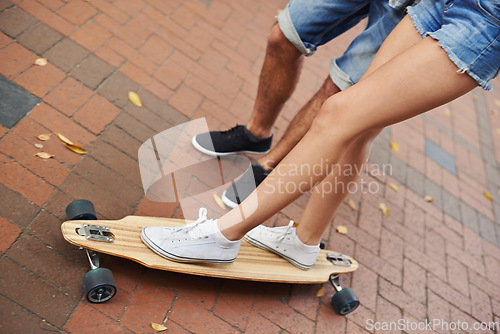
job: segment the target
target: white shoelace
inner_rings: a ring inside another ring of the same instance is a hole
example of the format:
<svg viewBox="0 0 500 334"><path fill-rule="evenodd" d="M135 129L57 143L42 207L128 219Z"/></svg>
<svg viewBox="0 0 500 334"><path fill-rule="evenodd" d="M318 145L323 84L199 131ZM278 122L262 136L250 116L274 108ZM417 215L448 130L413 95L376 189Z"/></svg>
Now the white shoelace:
<svg viewBox="0 0 500 334"><path fill-rule="evenodd" d="M199 218L194 222L181 227L176 228L175 232L180 232L187 233L190 238L195 239L205 238L209 236L206 229L201 228L200 224L211 221L214 221L212 220L207 219L207 209L205 208L200 208L199 211Z"/></svg>

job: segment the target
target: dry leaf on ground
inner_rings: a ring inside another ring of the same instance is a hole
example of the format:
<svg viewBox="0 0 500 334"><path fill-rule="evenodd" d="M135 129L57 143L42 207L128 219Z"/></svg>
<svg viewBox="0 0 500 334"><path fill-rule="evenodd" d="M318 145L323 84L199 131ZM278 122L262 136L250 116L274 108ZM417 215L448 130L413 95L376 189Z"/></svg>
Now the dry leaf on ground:
<svg viewBox="0 0 500 334"><path fill-rule="evenodd" d="M321 288L317 291L316 296L317 297L319 298L324 296L325 294L325 286L323 286L325 285L321 286Z"/></svg>
<svg viewBox="0 0 500 334"><path fill-rule="evenodd" d="M498 111L496 110L491 110L490 112L492 116L497 116L498 115Z"/></svg>
<svg viewBox="0 0 500 334"><path fill-rule="evenodd" d="M74 145L74 143L66 137L63 135L59 133L56 133L56 134L60 140L67 144L72 145Z"/></svg>
<svg viewBox="0 0 500 334"><path fill-rule="evenodd" d="M69 149L74 152L83 155L88 153L87 151L79 146L78 145L65 143L64 145Z"/></svg>
<svg viewBox="0 0 500 334"><path fill-rule="evenodd" d="M398 192L399 188L394 184L390 182L389 181L387 185L390 187L390 188L396 192Z"/></svg>
<svg viewBox="0 0 500 334"><path fill-rule="evenodd" d="M399 149L399 144L398 144L395 142L391 141L390 143L390 147L396 152L399 152L400 148Z"/></svg>
<svg viewBox="0 0 500 334"><path fill-rule="evenodd" d="M35 64L39 66L46 66L48 64L48 60L45 58L39 58L35 60Z"/></svg>
<svg viewBox="0 0 500 334"><path fill-rule="evenodd" d="M346 226L344 226L340 225L336 227L336 231L339 233L344 235L347 234L348 230Z"/></svg>
<svg viewBox="0 0 500 334"><path fill-rule="evenodd" d="M350 200L349 198L348 205L353 211L357 211L357 208L355 203L351 198Z"/></svg>
<svg viewBox="0 0 500 334"><path fill-rule="evenodd" d="M444 114L448 117L452 116L451 115L451 113L449 109L445 109L444 112Z"/></svg>
<svg viewBox="0 0 500 334"><path fill-rule="evenodd" d="M494 199L490 193L486 191L483 193L486 198L491 201L495 200Z"/></svg>
<svg viewBox="0 0 500 334"><path fill-rule="evenodd" d="M216 192L214 192L213 195L215 201L218 205L220 207L223 209L226 209L226 207L224 203L220 197L218 196Z"/></svg>
<svg viewBox="0 0 500 334"><path fill-rule="evenodd" d="M39 149L42 149L44 146L42 144L36 143L35 142L34 146Z"/></svg>
<svg viewBox="0 0 500 334"><path fill-rule="evenodd" d="M428 202L434 202L434 198L431 196L428 195L423 198Z"/></svg>
<svg viewBox="0 0 500 334"><path fill-rule="evenodd" d="M385 203L381 203L380 202L379 207L385 216L389 215L390 211L390 210L386 205Z"/></svg>
<svg viewBox="0 0 500 334"><path fill-rule="evenodd" d="M43 159L48 159L53 157L55 156L45 152L39 152L34 155L35 156L39 157Z"/></svg>
<svg viewBox="0 0 500 334"><path fill-rule="evenodd" d="M41 140L42 141L46 141L50 139L51 138L51 134L42 134L38 136L37 135L37 139Z"/></svg>
<svg viewBox="0 0 500 334"><path fill-rule="evenodd" d="M476 95L472 95L472 99L473 101L477 101L478 97Z"/></svg>
<svg viewBox="0 0 500 334"><path fill-rule="evenodd" d="M499 107L500 107L500 100L496 99L495 100L495 105Z"/></svg>
<svg viewBox="0 0 500 334"><path fill-rule="evenodd" d="M131 102L136 106L138 107L142 107L142 103L140 98L138 94L132 91L131 90L128 94L128 97Z"/></svg>
<svg viewBox="0 0 500 334"><path fill-rule="evenodd" d="M155 323L151 323L151 326L154 330L158 331L158 332L167 330L167 327L161 324Z"/></svg>

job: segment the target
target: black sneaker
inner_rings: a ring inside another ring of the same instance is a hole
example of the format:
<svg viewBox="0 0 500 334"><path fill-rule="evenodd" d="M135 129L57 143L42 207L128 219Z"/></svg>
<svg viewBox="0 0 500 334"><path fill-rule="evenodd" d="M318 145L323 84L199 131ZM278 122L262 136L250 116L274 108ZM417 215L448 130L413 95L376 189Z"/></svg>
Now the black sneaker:
<svg viewBox="0 0 500 334"><path fill-rule="evenodd" d="M222 199L225 204L230 207L234 208L244 201L269 174L271 172L264 169L258 162L249 168L242 176L242 177L227 189L222 195Z"/></svg>
<svg viewBox="0 0 500 334"><path fill-rule="evenodd" d="M236 126L226 131L213 131L196 135L192 139L192 143L196 149L205 154L212 156L222 156L237 153L252 153L265 154L269 152L272 140L272 136L265 138L259 138L255 136L242 125L236 125Z"/></svg>

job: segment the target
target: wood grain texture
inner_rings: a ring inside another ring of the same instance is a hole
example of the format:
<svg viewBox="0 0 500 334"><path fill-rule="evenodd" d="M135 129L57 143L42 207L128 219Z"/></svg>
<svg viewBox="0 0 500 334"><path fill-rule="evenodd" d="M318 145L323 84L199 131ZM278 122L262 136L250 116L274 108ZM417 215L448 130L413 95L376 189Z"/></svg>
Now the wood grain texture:
<svg viewBox="0 0 500 334"><path fill-rule="evenodd" d="M68 221L63 223L61 227L64 238L69 242L77 246L112 255L129 259L151 268L195 275L243 280L290 283L302 283L307 284L322 283L328 281L330 274L335 273L339 274L352 272L358 268L358 263L353 259L349 257L352 265L348 267L335 266L326 259L326 254L334 251L322 249L315 265L310 269L305 271L297 268L280 257L267 251L255 247L243 240L237 259L231 264L194 264L173 262L158 255L152 251L141 241L140 234L143 228L147 226L181 226L186 222L177 219L133 216L128 216L120 220L114 221ZM115 239L113 243L110 243L88 240L84 236L80 236L77 231L83 223L109 227Z"/></svg>

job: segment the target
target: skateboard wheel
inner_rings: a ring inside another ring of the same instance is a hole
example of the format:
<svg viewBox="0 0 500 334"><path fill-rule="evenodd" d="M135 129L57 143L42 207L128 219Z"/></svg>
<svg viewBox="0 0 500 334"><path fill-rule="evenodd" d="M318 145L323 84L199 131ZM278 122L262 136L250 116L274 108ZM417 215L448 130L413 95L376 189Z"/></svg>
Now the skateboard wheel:
<svg viewBox="0 0 500 334"><path fill-rule="evenodd" d="M354 311L358 307L360 303L358 299L351 288L346 288L338 292L332 297L331 302L336 311L340 315L346 315Z"/></svg>
<svg viewBox="0 0 500 334"><path fill-rule="evenodd" d="M103 303L111 299L116 293L116 288L112 272L108 269L104 268L97 268L93 269L86 273L82 280L84 292L86 297L89 302L96 303Z"/></svg>
<svg viewBox="0 0 500 334"><path fill-rule="evenodd" d="M94 206L91 201L85 200L76 200L69 204L66 208L66 214L67 220L97 220L97 218Z"/></svg>

